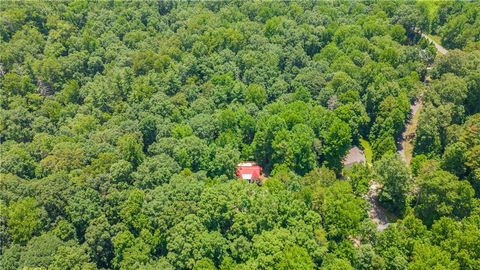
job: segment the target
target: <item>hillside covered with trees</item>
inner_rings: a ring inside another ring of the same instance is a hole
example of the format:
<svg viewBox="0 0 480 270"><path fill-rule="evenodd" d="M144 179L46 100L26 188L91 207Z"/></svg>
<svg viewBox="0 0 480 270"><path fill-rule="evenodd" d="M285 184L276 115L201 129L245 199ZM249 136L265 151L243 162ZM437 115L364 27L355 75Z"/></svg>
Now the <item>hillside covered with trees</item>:
<svg viewBox="0 0 480 270"><path fill-rule="evenodd" d="M476 1L326 1L316 2L204 1L81 1L62 2L1 1L0 8L0 269L193 269L197 270L378 269L480 269L480 3ZM416 101L422 104L412 142L412 162L406 162L398 153L398 144L407 123L412 120L411 107ZM254 161L263 167L265 178L260 185L236 178L236 165L242 161ZM367 155L366 163L345 166L344 158L353 146L360 146ZM388 223L381 229L371 215L373 206L388 214ZM442 56L421 33L430 35L450 51Z"/></svg>

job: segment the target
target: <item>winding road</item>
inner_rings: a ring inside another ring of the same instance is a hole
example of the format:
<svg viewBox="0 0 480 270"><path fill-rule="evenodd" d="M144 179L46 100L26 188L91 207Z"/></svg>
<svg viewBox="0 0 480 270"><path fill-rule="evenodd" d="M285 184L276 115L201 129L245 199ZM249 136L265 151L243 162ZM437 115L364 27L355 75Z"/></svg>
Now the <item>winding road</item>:
<svg viewBox="0 0 480 270"><path fill-rule="evenodd" d="M409 164L412 158L413 146L413 140L416 133L417 125L420 111L423 106L422 98L421 94L416 101L410 106L410 112L408 121L405 124L404 131L399 139L397 143L397 151L407 165ZM423 33L419 33L422 37L426 39L433 44L439 53L443 55L447 54L449 51L436 42L429 36ZM424 82L426 85L429 79L427 77ZM432 69L431 65L426 69Z"/></svg>
<svg viewBox="0 0 480 270"><path fill-rule="evenodd" d="M422 95L420 95L416 101L410 106L410 112L408 121L405 124L404 130L397 144L397 151L407 165L409 164L412 158L413 146L413 142L417 127L418 119L423 106ZM387 228L395 217L382 207L378 201L378 196L381 185L378 183L372 180L366 198L371 206L368 213L369 217L376 225L378 231L382 231ZM427 39L434 45L438 52L444 55L448 53L448 51L426 34L420 33L422 37ZM429 82L426 78L424 82L425 83Z"/></svg>

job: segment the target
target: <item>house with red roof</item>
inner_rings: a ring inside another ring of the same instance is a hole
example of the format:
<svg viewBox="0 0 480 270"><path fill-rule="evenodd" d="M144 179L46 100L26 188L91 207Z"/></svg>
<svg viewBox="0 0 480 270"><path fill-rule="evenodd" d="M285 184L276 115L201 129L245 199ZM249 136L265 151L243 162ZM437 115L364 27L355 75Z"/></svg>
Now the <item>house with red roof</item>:
<svg viewBox="0 0 480 270"><path fill-rule="evenodd" d="M237 165L236 174L237 177L244 180L248 180L250 182L255 182L261 179L262 175L262 167L256 163L254 162L242 162Z"/></svg>

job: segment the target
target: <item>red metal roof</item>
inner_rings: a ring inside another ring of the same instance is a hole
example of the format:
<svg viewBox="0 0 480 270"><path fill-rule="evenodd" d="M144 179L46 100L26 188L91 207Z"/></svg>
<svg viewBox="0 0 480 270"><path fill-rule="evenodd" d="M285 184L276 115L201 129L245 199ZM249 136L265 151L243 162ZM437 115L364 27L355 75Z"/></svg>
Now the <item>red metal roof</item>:
<svg viewBox="0 0 480 270"><path fill-rule="evenodd" d="M254 162L245 162L237 165L236 175L240 178L246 180L255 180L259 179L262 174L262 167L257 164Z"/></svg>

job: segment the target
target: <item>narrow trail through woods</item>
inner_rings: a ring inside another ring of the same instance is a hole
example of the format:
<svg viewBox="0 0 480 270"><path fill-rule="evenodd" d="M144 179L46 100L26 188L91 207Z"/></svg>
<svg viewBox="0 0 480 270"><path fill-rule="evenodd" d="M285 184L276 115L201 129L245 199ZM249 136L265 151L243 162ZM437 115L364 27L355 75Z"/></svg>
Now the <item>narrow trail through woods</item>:
<svg viewBox="0 0 480 270"><path fill-rule="evenodd" d="M397 143L397 152L408 166L412 158L413 150L413 142L416 132L419 117L423 104L422 95L420 95L414 103L410 105L410 111L409 118L405 124L404 130ZM373 180L370 185L369 190L366 196L371 206L368 213L369 217L377 226L377 231L382 231L390 225L396 217L390 213L390 212L381 206L378 200L379 192L381 185ZM440 54L445 55L448 51L426 34L420 33L423 38L425 38L433 44ZM425 83L429 82L428 81L427 77L424 82Z"/></svg>

